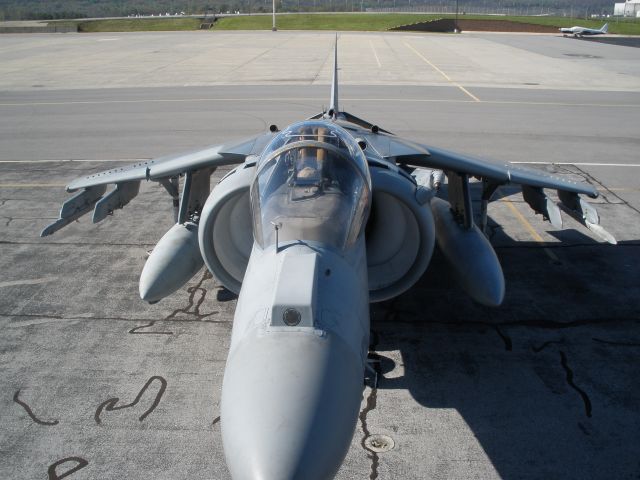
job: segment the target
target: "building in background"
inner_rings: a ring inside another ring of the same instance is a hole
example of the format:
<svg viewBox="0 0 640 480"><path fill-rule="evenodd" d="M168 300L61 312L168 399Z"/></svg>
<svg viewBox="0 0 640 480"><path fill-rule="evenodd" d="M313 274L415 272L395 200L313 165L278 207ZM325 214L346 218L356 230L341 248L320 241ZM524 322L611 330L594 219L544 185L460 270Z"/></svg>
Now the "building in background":
<svg viewBox="0 0 640 480"><path fill-rule="evenodd" d="M623 3L615 3L614 8L614 16L636 17L640 17L640 0L627 0Z"/></svg>

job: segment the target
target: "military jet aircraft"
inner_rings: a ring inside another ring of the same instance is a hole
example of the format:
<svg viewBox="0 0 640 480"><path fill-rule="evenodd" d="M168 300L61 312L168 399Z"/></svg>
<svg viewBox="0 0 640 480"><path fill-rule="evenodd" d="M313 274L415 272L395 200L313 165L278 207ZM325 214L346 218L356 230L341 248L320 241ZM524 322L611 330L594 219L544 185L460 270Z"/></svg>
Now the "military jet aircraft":
<svg viewBox="0 0 640 480"><path fill-rule="evenodd" d="M559 28L560 32L564 34L565 38L569 34L573 35L574 37L591 36L604 34L608 33L608 22L602 28L598 29L592 29L584 27L579 26L575 26L568 28Z"/></svg>
<svg viewBox="0 0 640 480"><path fill-rule="evenodd" d="M222 437L227 464L233 479L326 479L335 476L349 448L360 409L369 343L369 303L393 298L410 288L427 270L436 241L464 289L480 304L496 306L502 302L505 288L503 274L495 252L481 229L486 225L487 206L497 188L508 183L521 185L525 201L559 228L562 222L558 205L545 195L544 188L557 189L562 208L603 236L596 211L579 195L598 196L595 187L508 164L499 164L406 140L338 108L337 47L329 109L281 130L274 127L247 140L147 161L73 180L66 189L77 193L63 204L59 219L41 233L45 237L92 210L94 223L126 205L137 195L141 181L158 182L173 198L176 223L156 244L141 274L139 289L142 299L153 303L181 288L204 264L226 288L239 295L222 389L221 412ZM480 227L474 218L470 188L472 176L482 188ZM225 165L237 165L211 191L210 178L215 168ZM437 192L446 179L447 195ZM107 184L116 186L105 195Z"/></svg>

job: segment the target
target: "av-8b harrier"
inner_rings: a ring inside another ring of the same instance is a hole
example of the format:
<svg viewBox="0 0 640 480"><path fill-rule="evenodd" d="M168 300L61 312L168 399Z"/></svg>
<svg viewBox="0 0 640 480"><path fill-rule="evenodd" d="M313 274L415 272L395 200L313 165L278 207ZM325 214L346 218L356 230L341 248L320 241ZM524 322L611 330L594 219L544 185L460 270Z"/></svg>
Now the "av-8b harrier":
<svg viewBox="0 0 640 480"><path fill-rule="evenodd" d="M576 38L586 36L591 36L607 34L608 32L608 22L599 29L593 29L585 27L578 26L574 26L569 28L559 28L560 32L564 34L565 38L569 34L573 35Z"/></svg>
<svg viewBox="0 0 640 480"><path fill-rule="evenodd" d="M579 195L598 196L595 187L507 164L494 163L406 140L339 109L336 59L334 67L330 107L321 114L279 130L275 127L246 141L156 159L74 180L66 189L77 193L63 204L59 219L41 233L45 237L92 210L95 224L136 197L142 180L161 183L173 198L176 223L155 246L141 274L139 289L142 299L153 303L179 289L201 269L203 263L227 289L239 294L222 390L221 411L222 437L227 464L233 478L271 480L333 478L349 449L360 409L369 343L369 303L393 298L410 288L427 270L436 241L464 290L481 305L500 306L504 295L504 278L497 256L482 230L486 223L487 205L499 185L520 183L525 201L557 226L561 226L560 207L545 195L543 188L557 189L561 207L608 241L615 242L599 225L597 212ZM474 222L469 178L482 180L480 226ZM237 164L211 191L210 178L216 167ZM447 189L438 192L446 174ZM107 184L115 184L115 188L105 195Z"/></svg>

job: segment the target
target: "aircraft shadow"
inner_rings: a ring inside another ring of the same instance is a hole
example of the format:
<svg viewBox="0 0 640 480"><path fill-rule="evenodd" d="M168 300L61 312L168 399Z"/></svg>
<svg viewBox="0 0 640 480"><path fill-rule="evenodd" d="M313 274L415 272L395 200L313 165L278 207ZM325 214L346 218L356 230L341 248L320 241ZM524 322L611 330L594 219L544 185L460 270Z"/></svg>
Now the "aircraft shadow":
<svg viewBox="0 0 640 480"><path fill-rule="evenodd" d="M425 423L439 414L428 409L455 409L464 420L500 476L505 479L538 478L636 478L640 468L640 388L636 381L640 372L640 276L635 266L640 258L640 242L622 242L617 246L604 245L574 231L572 244L552 249L559 261L553 261L539 244L503 240L497 250L506 278L507 291L504 305L496 310L475 304L458 288L437 248L426 274L410 291L390 301L372 305L372 347L380 357L378 390L406 389L425 409ZM449 442L463 450L450 454L457 459L469 452L469 438L456 431L435 433L432 443ZM430 462L447 462L447 458L416 459L428 466ZM400 358L391 358L399 350ZM455 469L449 476L457 477Z"/></svg>

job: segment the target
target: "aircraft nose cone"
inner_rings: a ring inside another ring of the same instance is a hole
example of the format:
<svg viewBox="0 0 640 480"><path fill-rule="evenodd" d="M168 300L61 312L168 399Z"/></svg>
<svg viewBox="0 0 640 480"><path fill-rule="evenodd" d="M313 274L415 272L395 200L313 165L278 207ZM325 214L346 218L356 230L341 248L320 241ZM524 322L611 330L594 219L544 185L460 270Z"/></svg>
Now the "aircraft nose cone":
<svg viewBox="0 0 640 480"><path fill-rule="evenodd" d="M243 339L228 359L223 386L221 412L222 435L227 464L234 479L285 480L301 479L308 480L334 478L348 450L357 420L363 388L363 371L360 359L335 335L320 337L313 333L290 332L277 332Z"/></svg>

